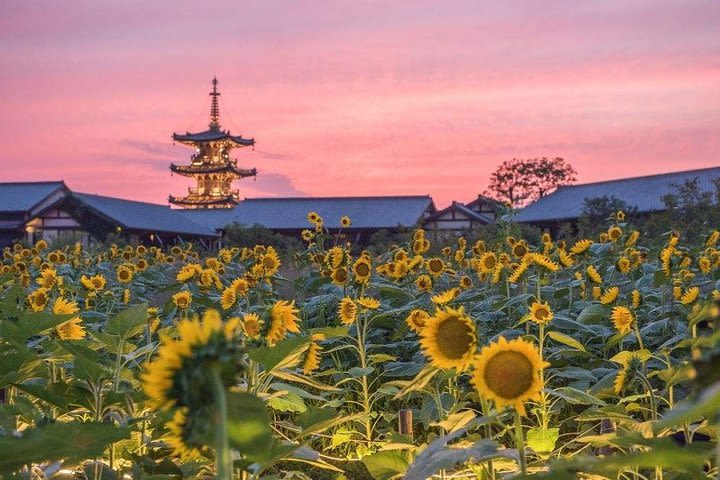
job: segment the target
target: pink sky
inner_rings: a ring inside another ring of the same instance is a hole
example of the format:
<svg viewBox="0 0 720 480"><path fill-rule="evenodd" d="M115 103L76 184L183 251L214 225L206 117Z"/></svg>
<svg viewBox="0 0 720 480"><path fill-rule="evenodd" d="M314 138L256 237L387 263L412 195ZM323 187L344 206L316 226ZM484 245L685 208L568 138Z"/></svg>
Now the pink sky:
<svg viewBox="0 0 720 480"><path fill-rule="evenodd" d="M0 31L0 181L64 179L73 190L165 203L168 194L182 195L189 181L169 173L169 163L189 163L190 148L172 143L171 132L204 131L208 124L210 79L219 76L222 127L257 140L256 149L235 149L240 165L259 169L257 179L235 182L243 197L430 194L440 208L453 200L468 201L484 190L495 166L512 157L563 156L576 167L581 182L720 165L720 2L711 0L479 1L216 1L188 7L169 1L13 1L3 3Z"/></svg>

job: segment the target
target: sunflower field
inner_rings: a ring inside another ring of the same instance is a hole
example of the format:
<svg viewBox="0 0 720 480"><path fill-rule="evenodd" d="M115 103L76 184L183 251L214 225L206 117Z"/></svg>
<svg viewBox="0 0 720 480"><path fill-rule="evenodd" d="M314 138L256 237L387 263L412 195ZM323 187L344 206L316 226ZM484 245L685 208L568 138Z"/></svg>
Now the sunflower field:
<svg viewBox="0 0 720 480"><path fill-rule="evenodd" d="M703 238L681 238L673 232L646 239L618 212L610 217L601 236L564 243L544 234L540 243L504 234L495 240L468 242L462 236L442 245L429 231L417 230L403 243L376 255L348 243L342 233L352 220L344 216L339 232L330 233L317 213L308 213L309 228L301 234L307 249L282 258L273 247L227 248L205 253L188 243L170 248L113 245L102 250L74 246L18 245L5 249L0 270L0 477L110 480L190 478L247 479L629 479L696 479L720 477L718 430L720 419L720 231L708 230Z"/></svg>

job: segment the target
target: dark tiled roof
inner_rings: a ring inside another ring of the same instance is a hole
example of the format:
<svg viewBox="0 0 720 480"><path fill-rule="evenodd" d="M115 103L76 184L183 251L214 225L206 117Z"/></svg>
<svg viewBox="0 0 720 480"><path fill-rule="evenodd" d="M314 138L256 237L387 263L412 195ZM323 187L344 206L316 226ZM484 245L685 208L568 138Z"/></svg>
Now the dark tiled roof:
<svg viewBox="0 0 720 480"><path fill-rule="evenodd" d="M0 230L19 230L25 225L25 221L21 220L0 220Z"/></svg>
<svg viewBox="0 0 720 480"><path fill-rule="evenodd" d="M234 222L249 226L260 225L273 230L297 230L311 227L306 217L309 211L316 211L324 219L326 227L337 228L343 215L350 216L352 223L350 229L372 229L406 227L413 227L422 221L425 213L434 211L435 207L430 196L390 196L386 197L315 197L246 199L240 202L235 208L226 210L215 209L207 210L179 210L187 217L210 228L221 228Z"/></svg>
<svg viewBox="0 0 720 480"><path fill-rule="evenodd" d="M214 230L194 222L175 210L171 210L168 206L82 193L72 193L73 197L82 204L104 216L116 222L124 228L130 230L140 230L150 232L179 234L211 237L217 235Z"/></svg>
<svg viewBox="0 0 720 480"><path fill-rule="evenodd" d="M518 222L536 222L573 219L578 218L582 212L585 200L604 196L615 197L623 201L630 208L637 208L637 212L650 212L663 210L665 206L662 199L666 194L677 193L673 185L681 185L687 180L698 179L700 188L704 191L714 191L713 179L720 178L720 167L669 173L566 186L560 187L554 192L542 198L522 209L515 215L514 220Z"/></svg>
<svg viewBox="0 0 720 480"><path fill-rule="evenodd" d="M461 213L471 219L484 224L494 223L495 219L482 213L477 212L471 209L459 202L454 201L451 205L442 210L435 212L427 218L427 221L437 220L445 214L453 210L455 210Z"/></svg>
<svg viewBox="0 0 720 480"><path fill-rule="evenodd" d="M453 202L453 207L459 211L471 218L486 224L494 223L494 218L484 214L470 209L466 206L458 202Z"/></svg>
<svg viewBox="0 0 720 480"><path fill-rule="evenodd" d="M45 199L60 189L66 188L62 181L49 181L47 182L22 182L0 183L0 212L28 212Z"/></svg>
<svg viewBox="0 0 720 480"><path fill-rule="evenodd" d="M173 133L173 140L181 142L205 142L223 140L230 140L240 145L251 146L255 144L255 140L243 138L242 136L233 136L227 131L222 131L218 129L210 129L205 132L180 134Z"/></svg>
<svg viewBox="0 0 720 480"><path fill-rule="evenodd" d="M465 204L465 206L471 209L477 205L482 204L487 204L491 205L496 208L503 208L504 206L501 202L486 196L482 195L478 195L478 197L472 201Z"/></svg>

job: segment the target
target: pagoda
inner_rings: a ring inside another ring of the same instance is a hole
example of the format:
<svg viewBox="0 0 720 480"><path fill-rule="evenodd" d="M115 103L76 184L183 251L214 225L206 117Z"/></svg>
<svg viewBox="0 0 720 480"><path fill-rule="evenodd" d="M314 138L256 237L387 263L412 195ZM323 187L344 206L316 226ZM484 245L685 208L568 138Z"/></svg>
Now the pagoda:
<svg viewBox="0 0 720 480"><path fill-rule="evenodd" d="M169 196L169 203L187 208L231 208L239 203L239 195L237 190L232 190L232 183L235 179L255 176L257 172L255 168L245 169L237 167L237 159L230 158L230 153L233 148L251 146L255 145L255 140L232 135L229 131L223 131L220 126L218 98L220 94L217 89L218 80L213 77L212 84L210 118L209 129L198 133L172 134L173 140L195 148L195 153L191 157L191 165L179 165L171 164L170 168L172 172L195 179L197 186L189 188L188 195L181 197Z"/></svg>

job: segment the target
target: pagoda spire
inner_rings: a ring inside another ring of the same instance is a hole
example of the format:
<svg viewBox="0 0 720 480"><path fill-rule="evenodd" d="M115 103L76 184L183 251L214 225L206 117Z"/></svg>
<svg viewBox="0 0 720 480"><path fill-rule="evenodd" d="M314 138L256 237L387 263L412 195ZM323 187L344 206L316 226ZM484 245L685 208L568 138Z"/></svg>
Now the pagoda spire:
<svg viewBox="0 0 720 480"><path fill-rule="evenodd" d="M240 199L238 190L233 190L232 185L233 180L256 176L257 172L256 168L244 168L237 165L237 159L230 157L231 150L240 147L255 146L254 138L245 138L239 135L233 135L228 131L221 130L219 122L219 109L218 98L220 94L217 89L218 78L213 78L212 83L210 119L209 129L203 132L193 133L172 133L173 140L193 148L194 152L189 165L170 165L171 171L183 176L193 178L196 182L196 187L190 188L187 195L181 197L169 196L170 203L186 208L231 208L238 204Z"/></svg>
<svg viewBox="0 0 720 480"><path fill-rule="evenodd" d="M220 130L219 119L219 111L218 98L220 94L217 90L218 79L215 76L212 81L213 91L208 94L212 97L210 115L210 122L209 126L211 130Z"/></svg>

